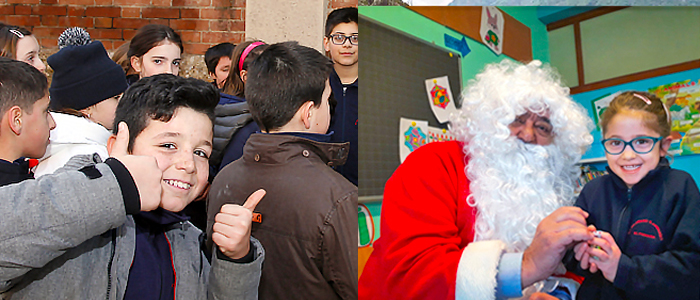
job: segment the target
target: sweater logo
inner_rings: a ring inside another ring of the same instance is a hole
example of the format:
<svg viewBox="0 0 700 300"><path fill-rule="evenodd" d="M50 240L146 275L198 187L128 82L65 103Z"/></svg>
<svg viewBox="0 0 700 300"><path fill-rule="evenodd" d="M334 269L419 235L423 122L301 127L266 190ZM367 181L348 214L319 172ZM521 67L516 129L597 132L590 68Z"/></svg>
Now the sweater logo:
<svg viewBox="0 0 700 300"><path fill-rule="evenodd" d="M650 220L646 219L640 219L635 222L630 228L627 235L632 235L639 236L651 239L658 239L663 242L663 236L658 225L657 225Z"/></svg>

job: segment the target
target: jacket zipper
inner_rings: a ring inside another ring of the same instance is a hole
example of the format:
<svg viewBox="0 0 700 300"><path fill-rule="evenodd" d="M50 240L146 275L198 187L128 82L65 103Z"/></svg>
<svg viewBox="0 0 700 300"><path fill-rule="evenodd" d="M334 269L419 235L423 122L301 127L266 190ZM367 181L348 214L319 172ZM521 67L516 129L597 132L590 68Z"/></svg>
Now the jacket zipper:
<svg viewBox="0 0 700 300"><path fill-rule="evenodd" d="M117 229L112 229L111 232L112 240L112 244L109 263L108 264L108 284L107 288L106 299L108 300L110 299L112 280L112 266L116 250L115 251L116 245L116 243Z"/></svg>
<svg viewBox="0 0 700 300"><path fill-rule="evenodd" d="M173 270L173 287L172 285L173 291L173 299L177 299L176 294L176 290L177 276L174 263L174 259L172 250L172 246L170 241L168 238L166 233L164 232L163 234L166 239L168 243L170 253L171 257L171 263ZM182 227L183 222L179 223Z"/></svg>
<svg viewBox="0 0 700 300"><path fill-rule="evenodd" d="M618 241L620 240L623 235L623 232L621 232L621 223L623 219L630 202L631 202L632 190L632 188L628 188L627 193L627 201L624 206L618 220L617 228L616 232L618 233Z"/></svg>

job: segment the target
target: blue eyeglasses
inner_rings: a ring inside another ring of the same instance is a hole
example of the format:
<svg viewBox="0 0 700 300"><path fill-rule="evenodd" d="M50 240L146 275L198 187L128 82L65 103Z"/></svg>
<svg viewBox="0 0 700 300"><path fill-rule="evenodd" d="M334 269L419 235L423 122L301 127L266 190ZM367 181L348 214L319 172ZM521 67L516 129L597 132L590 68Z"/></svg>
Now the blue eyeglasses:
<svg viewBox="0 0 700 300"><path fill-rule="evenodd" d="M619 138L613 138L601 140L606 152L612 155L618 155L622 153L628 145L632 148L632 150L638 154L645 154L651 152L657 142L663 139L663 137L656 137L642 136L633 139L628 142L623 140Z"/></svg>

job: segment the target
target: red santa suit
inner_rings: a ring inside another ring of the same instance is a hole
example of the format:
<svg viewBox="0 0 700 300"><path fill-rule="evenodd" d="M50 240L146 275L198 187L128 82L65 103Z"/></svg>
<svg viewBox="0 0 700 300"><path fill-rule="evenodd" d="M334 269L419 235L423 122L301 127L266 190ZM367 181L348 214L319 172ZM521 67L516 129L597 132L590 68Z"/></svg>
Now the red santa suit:
<svg viewBox="0 0 700 300"><path fill-rule="evenodd" d="M428 144L416 150L397 169L385 186L381 218L381 236L374 244L374 250L366 265L359 283L359 299L453 299L457 298L472 299L494 298L498 263L505 246L501 241L488 241L474 242L474 223L476 219L476 208L469 206L466 200L470 192L465 170L467 158L463 152L463 143L453 141Z"/></svg>

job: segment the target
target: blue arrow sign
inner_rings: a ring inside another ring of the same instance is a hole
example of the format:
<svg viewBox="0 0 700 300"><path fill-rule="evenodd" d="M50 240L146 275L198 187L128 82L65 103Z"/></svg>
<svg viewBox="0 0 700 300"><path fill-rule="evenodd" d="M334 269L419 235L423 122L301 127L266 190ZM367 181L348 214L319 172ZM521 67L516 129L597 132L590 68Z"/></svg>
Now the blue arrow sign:
<svg viewBox="0 0 700 300"><path fill-rule="evenodd" d="M444 40L446 47L451 48L461 53L462 57L464 57L471 51L467 44L465 37L463 36L461 40L458 39L447 34L444 34Z"/></svg>

